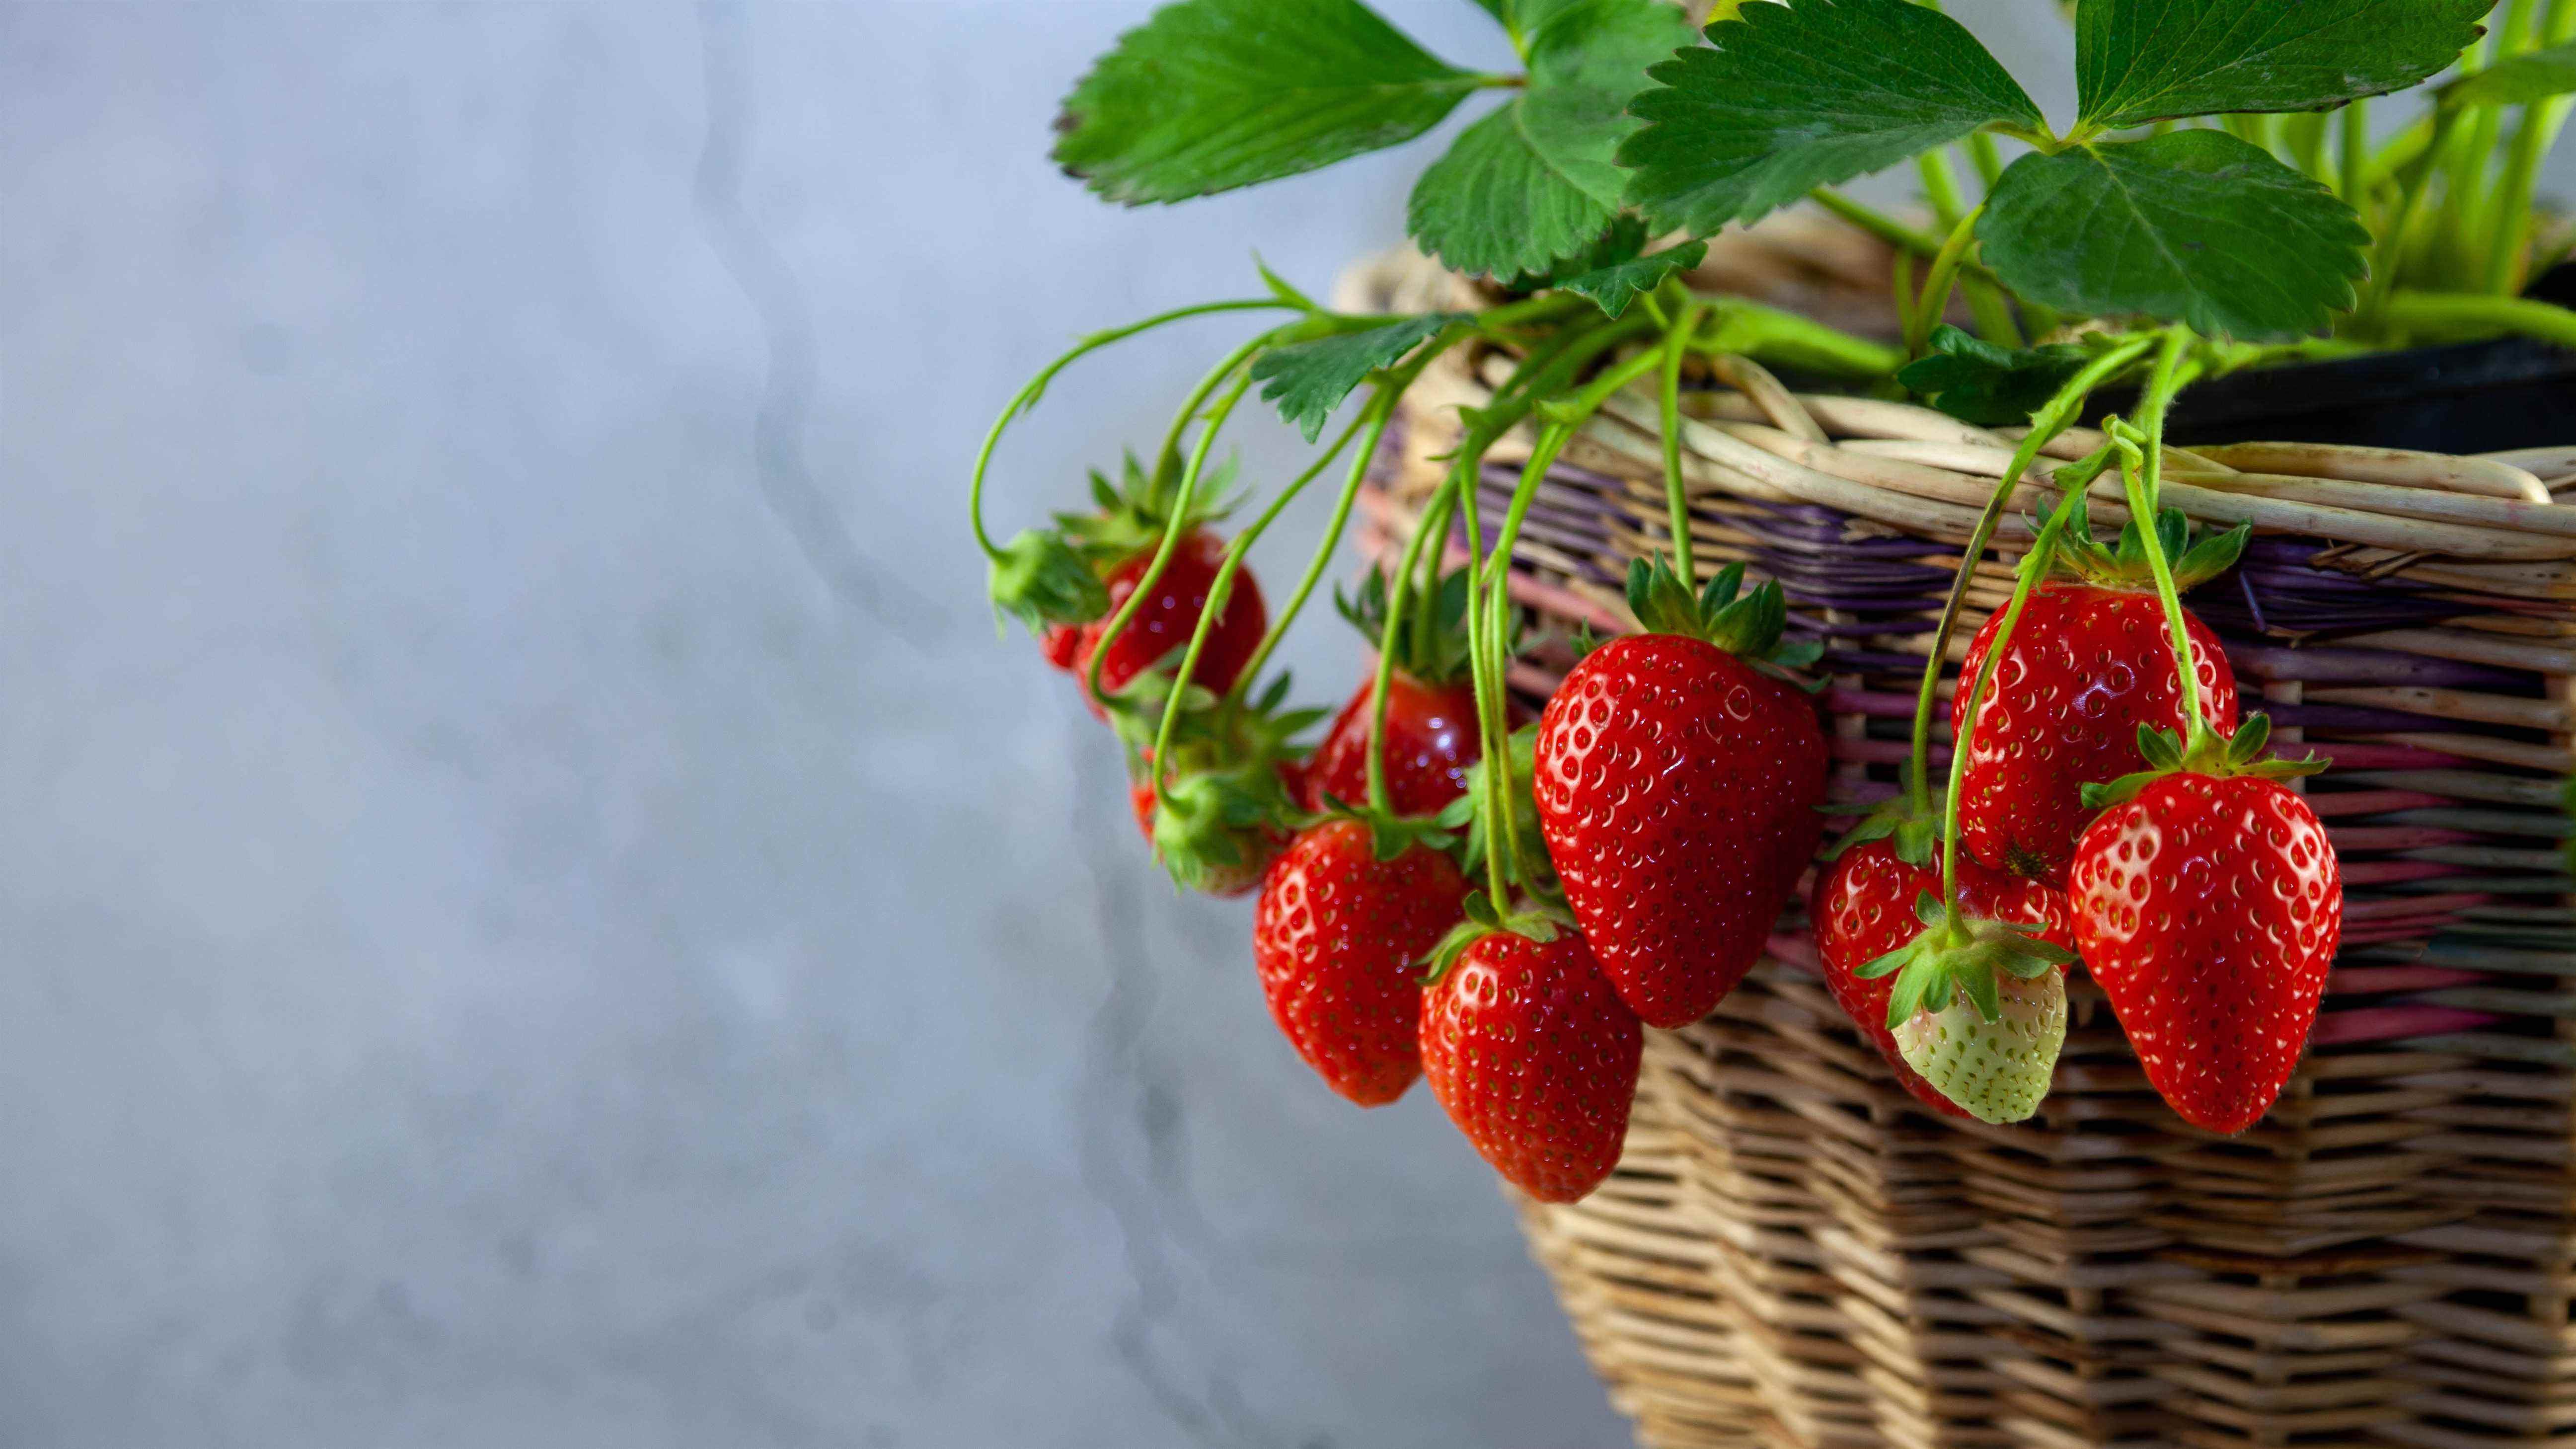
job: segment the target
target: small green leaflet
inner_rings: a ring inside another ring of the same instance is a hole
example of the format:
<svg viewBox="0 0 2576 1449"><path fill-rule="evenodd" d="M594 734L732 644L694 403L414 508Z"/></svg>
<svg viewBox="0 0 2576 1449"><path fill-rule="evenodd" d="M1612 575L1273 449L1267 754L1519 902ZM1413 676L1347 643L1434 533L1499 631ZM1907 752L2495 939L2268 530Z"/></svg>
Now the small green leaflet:
<svg viewBox="0 0 2576 1449"><path fill-rule="evenodd" d="M1066 98L1054 158L1106 199L1132 204L1178 201L1310 170L1412 138L1436 124L1482 81L1428 54L1356 0L1183 0L1157 11L1145 25L1126 34Z"/></svg>
<svg viewBox="0 0 2576 1449"><path fill-rule="evenodd" d="M1637 295L1652 291L1677 272L1692 269L1705 259L1707 243L1695 240L1681 246L1585 272L1554 282L1555 287L1589 297L1613 321L1622 315Z"/></svg>
<svg viewBox="0 0 2576 1449"><path fill-rule="evenodd" d="M1984 261L2023 298L2068 311L2105 317L2139 313L2183 322L2206 335L2261 340L2299 336L2325 326L2332 310L2351 307L2370 235L2347 205L2317 183L2242 140L2215 130L2187 130L2141 140L2026 155L2006 170L1976 228Z"/></svg>
<svg viewBox="0 0 2576 1449"><path fill-rule="evenodd" d="M2479 34L2478 22L2490 0L2082 0L2076 14L2079 121L2112 131L2163 119L2219 113L2317 110L2413 85L2449 65Z"/></svg>
<svg viewBox="0 0 2576 1449"><path fill-rule="evenodd" d="M1917 394L1928 397L1936 408L1971 424L1990 427L2025 424L2094 354L2084 346L2060 343L2013 350L1989 343L1945 323L1931 334L1928 354L1899 370L1895 380Z"/></svg>
<svg viewBox="0 0 2576 1449"><path fill-rule="evenodd" d="M2442 104L2459 107L2519 105L2576 90L2576 42L2516 55L2443 88Z"/></svg>
<svg viewBox="0 0 2576 1449"><path fill-rule="evenodd" d="M1627 198L1661 226L1708 235L1733 220L1752 220L1815 189L1888 167L1996 121L2039 128L2043 117L2025 92L1963 27L1934 9L1905 0L1793 0L1742 6L1735 19L1708 27L1712 47L1687 49L1649 72L1661 85L1636 98L1631 110L1648 124L1620 152L1619 161L1635 171Z"/></svg>
<svg viewBox="0 0 2576 1449"><path fill-rule="evenodd" d="M1300 428L1309 443L1316 441L1331 413L1374 372L1395 363L1414 347L1460 318L1461 314L1437 313L1396 319L1371 328L1290 344L1263 353L1254 363L1251 376L1263 383L1262 400L1275 403L1286 420Z"/></svg>
<svg viewBox="0 0 2576 1449"><path fill-rule="evenodd" d="M1647 67L1689 41L1689 25L1678 9L1662 0L1508 0L1506 20L1526 23L1523 50L1529 69L1527 87L1503 107L1471 126L1417 182L1408 207L1409 230L1421 245L1461 272L1506 276L1545 271L1598 237L1615 216L1627 178L1614 161L1620 143L1638 124L1625 113L1629 100L1644 85Z"/></svg>
<svg viewBox="0 0 2576 1449"><path fill-rule="evenodd" d="M1644 220L1633 213L1622 213L1588 246L1555 262L1547 269L1519 274L1504 284L1508 292L1535 292L1559 285L1562 280L1637 259L1643 253L1651 237Z"/></svg>

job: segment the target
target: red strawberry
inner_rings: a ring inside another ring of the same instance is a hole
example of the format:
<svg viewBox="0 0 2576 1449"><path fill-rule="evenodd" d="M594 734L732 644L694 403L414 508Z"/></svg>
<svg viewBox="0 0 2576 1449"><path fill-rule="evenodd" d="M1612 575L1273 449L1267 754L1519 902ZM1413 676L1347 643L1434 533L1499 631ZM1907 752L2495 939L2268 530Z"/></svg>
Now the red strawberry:
<svg viewBox="0 0 2576 1449"><path fill-rule="evenodd" d="M1905 1062L1887 1018L1896 976L1856 977L1855 971L1907 944L1923 931L1914 904L1922 895L1940 896L1940 870L1905 862L1892 839L1878 838L1851 847L1820 875L1810 906L1815 943L1824 966L1824 976L1838 1003L1876 1046L1905 1090L1935 1110L1957 1117L1970 1116ZM2074 948L2066 899L2059 891L2037 881L1993 871L1963 857L1957 865L1962 910L1975 917L2044 926L2039 938L2069 950Z"/></svg>
<svg viewBox="0 0 2576 1449"><path fill-rule="evenodd" d="M2068 877L2078 947L2139 1056L2150 1082L2184 1120L2208 1131L2233 1134L2253 1125L2276 1099L2307 1042L2340 934L2342 903L2338 858L2306 801L2269 778L2184 772L2156 777L2130 800L2107 808L2081 835Z"/></svg>
<svg viewBox="0 0 2576 1449"><path fill-rule="evenodd" d="M1442 686L1428 685L1399 670L1390 677L1385 732L1385 776L1390 806L1400 816L1432 816L1465 791L1468 769L1482 756L1473 687L1463 682ZM1309 810L1323 810L1326 794L1350 804L1367 800L1367 743L1371 721L1373 681L1361 685L1318 746L1305 776L1303 801Z"/></svg>
<svg viewBox="0 0 2576 1449"><path fill-rule="evenodd" d="M1960 801L1960 844L1988 866L2063 883L2076 839L2093 813L2080 800L2082 785L2107 782L2143 766L2136 738L2141 726L2179 730L2185 726L2168 627L2155 594L2060 582L2039 587L2029 597L1979 714ZM2233 673L2214 634L2186 612L2203 713L2221 737L2234 734L2240 708ZM1999 610L1973 639L1960 678L1972 680L1983 665L2003 614ZM1965 726L1965 688L1952 701L1953 732Z"/></svg>
<svg viewBox="0 0 2576 1449"><path fill-rule="evenodd" d="M1776 644L1785 612L1777 584L1734 598L1742 567L1731 564L1696 602L1667 570L1640 563L1631 574L1631 606L1652 632L1613 640L1579 662L1544 709L1535 746L1536 804L1547 846L1574 915L1619 996L1649 1025L1674 1028L1705 1016L1751 967L1820 837L1828 750L1811 703L1795 689L1756 671L1737 652L1759 656Z"/></svg>
<svg viewBox="0 0 2576 1449"><path fill-rule="evenodd" d="M1620 1158L1643 1050L1641 1025L1604 978L1584 938L1568 930L1544 945L1504 930L1474 939L1425 995L1419 1040L1422 1066L1436 1100L1488 1163L1520 1189L1543 1202L1574 1202L1607 1178Z"/></svg>
<svg viewBox="0 0 2576 1449"><path fill-rule="evenodd" d="M1394 815L1432 816L1465 792L1469 769L1481 757L1481 742L1464 625L1469 571L1463 568L1441 578L1436 587L1414 597L1393 635L1385 730L1385 782ZM1371 725L1373 678L1356 691L1315 751L1309 766L1303 800L1310 812L1326 809L1326 795L1352 805L1367 800L1367 743ZM1389 601L1386 575L1372 571L1352 596L1335 593L1338 610L1375 648L1388 642Z"/></svg>
<svg viewBox="0 0 2576 1449"><path fill-rule="evenodd" d="M1468 884L1446 854L1414 843L1390 860L1379 860L1371 827L1347 816L1305 830L1267 872L1254 920L1254 958L1272 1016L1301 1056L1335 1091L1364 1108L1395 1101L1420 1073L1421 961L1459 919Z"/></svg>
<svg viewBox="0 0 2576 1449"><path fill-rule="evenodd" d="M1101 692L1114 695L1148 669L1186 648L1205 608L1227 544L1204 528L1192 528L1182 536L1154 589L1110 646L1099 675ZM1266 611L1258 585L1248 567L1236 570L1225 607L1210 632L1193 672L1192 682L1221 696L1233 686L1267 630ZM1051 626L1043 646L1050 663L1084 677L1108 625L1150 567L1154 551L1149 548L1122 561L1105 577L1109 612L1086 624Z"/></svg>

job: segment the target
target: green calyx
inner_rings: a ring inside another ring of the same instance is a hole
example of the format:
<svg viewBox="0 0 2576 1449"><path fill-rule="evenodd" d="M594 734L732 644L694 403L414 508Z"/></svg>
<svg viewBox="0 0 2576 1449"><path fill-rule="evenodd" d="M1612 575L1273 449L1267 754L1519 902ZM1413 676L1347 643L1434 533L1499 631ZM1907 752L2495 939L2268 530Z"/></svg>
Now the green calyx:
<svg viewBox="0 0 2576 1449"><path fill-rule="evenodd" d="M2003 1009L2000 985L2005 977L2030 980L2075 962L2074 954L2039 937L2037 926L1950 915L1932 893L1919 895L1915 910L1926 929L1905 945L1854 970L1862 979L1894 975L1887 1023L1893 1031L1920 1012L1941 1013L1956 999L1967 1001L1988 1023L2000 1019Z"/></svg>
<svg viewBox="0 0 2576 1449"><path fill-rule="evenodd" d="M1153 782L1156 797L1153 833L1157 854L1179 884L1196 890L1216 872L1253 861L1266 838L1310 822L1289 795L1280 767L1301 754L1294 738L1320 720L1325 710L1283 708L1292 683L1284 672L1274 677L1256 700L1229 706L1195 684L1184 694L1170 739L1159 754L1150 746L1163 699L1168 697L1169 672L1160 668L1144 673L1111 701L1111 720L1128 745L1134 777Z"/></svg>
<svg viewBox="0 0 2576 1449"><path fill-rule="evenodd" d="M2104 809L2130 800L2156 780L2176 773L2195 773L2217 777L2244 776L2278 780L2315 774L2327 768L2329 760L2315 756L2294 760L2265 756L2271 730L2269 715L2259 712L2245 716L2232 737L2223 737L2196 721L2188 740L2173 730L2141 725L2137 743L2148 768L2102 783L2088 783L2081 788L2082 801L2088 809Z"/></svg>
<svg viewBox="0 0 2576 1449"><path fill-rule="evenodd" d="M1472 667L1469 638L1465 627L1471 571L1463 567L1442 576L1430 594L1427 610L1418 600L1393 639L1392 657L1396 668L1426 685L1443 686L1468 678ZM1336 610L1374 646L1386 639L1389 602L1386 575L1372 570L1353 592L1334 591ZM1506 648L1517 654L1525 620L1514 608Z"/></svg>
<svg viewBox="0 0 2576 1449"><path fill-rule="evenodd" d="M2056 554L2064 572L2087 582L2111 588L2144 591L2154 589L2153 564L2135 518L2123 524L2116 545L2107 548L2092 537L2087 506L2079 498L2073 523L2063 534ZM2156 517L2157 542L2170 565L2175 589L2185 591L2226 571L2237 563L2250 537L2250 525L2242 524L2220 533L2206 533L2196 542L2191 541L2189 520L2179 510L2162 509Z"/></svg>
<svg viewBox="0 0 2576 1449"><path fill-rule="evenodd" d="M1407 817L1344 801L1328 792L1320 796L1320 810L1295 822L1300 829L1335 820L1349 820L1369 830L1374 858L1381 862L1391 862L1417 846L1450 853L1460 842L1460 837L1435 817Z"/></svg>
<svg viewBox="0 0 2576 1449"><path fill-rule="evenodd" d="M1824 857L1830 862L1863 843L1890 838L1897 856L1906 863L1920 868L1932 868L1942 838L1940 818L1910 789L1870 811L1846 833L1831 844Z"/></svg>
<svg viewBox="0 0 2576 1449"><path fill-rule="evenodd" d="M1422 983L1427 989L1444 978L1466 949L1487 936L1508 932L1542 944L1554 941L1560 933L1576 929L1571 912L1558 903L1527 899L1510 911L1499 910L1485 890L1471 891L1462 904L1463 919L1425 956Z"/></svg>
<svg viewBox="0 0 2576 1449"><path fill-rule="evenodd" d="M988 592L997 611L1019 618L1035 634L1050 626L1089 624L1111 611L1105 579L1120 564L1159 545L1171 521L1170 499L1178 480L1178 458L1152 479L1132 452L1125 456L1121 482L1115 485L1097 469L1089 473L1094 512L1056 514L1052 530L1022 530L992 558ZM1236 466L1230 459L1201 484L1204 494L1219 501L1190 508L1182 521L1183 530L1224 516L1234 504L1225 496Z"/></svg>
<svg viewBox="0 0 2576 1449"><path fill-rule="evenodd" d="M1273 763L1250 759L1221 767L1189 771L1162 780L1158 787L1153 833L1155 852L1179 886L1200 890L1221 873L1257 860L1263 838L1294 817L1295 808Z"/></svg>
<svg viewBox="0 0 2576 1449"><path fill-rule="evenodd" d="M1042 634L1049 626L1084 624L1109 612L1109 598L1099 571L1062 534L1047 531L1023 530L1009 541L991 563L988 591L996 609L997 624L1004 613L1020 619L1032 634Z"/></svg>
<svg viewBox="0 0 2576 1449"><path fill-rule="evenodd" d="M1627 601L1642 630L1700 639L1750 662L1770 665L1781 671L1813 664L1823 651L1816 641L1784 642L1785 598L1777 582L1766 582L1748 592L1741 591L1745 565L1733 562L1720 569L1696 595L1662 557L1632 560L1626 586Z"/></svg>

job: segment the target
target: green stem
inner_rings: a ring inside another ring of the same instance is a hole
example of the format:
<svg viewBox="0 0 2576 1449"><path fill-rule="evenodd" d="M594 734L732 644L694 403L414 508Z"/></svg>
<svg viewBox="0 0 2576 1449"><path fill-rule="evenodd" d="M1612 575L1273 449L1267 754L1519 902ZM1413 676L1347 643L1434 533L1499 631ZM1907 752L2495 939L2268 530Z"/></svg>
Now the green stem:
<svg viewBox="0 0 2576 1449"><path fill-rule="evenodd" d="M2389 296L2381 305L2381 317L2388 326L2400 332L2508 332L2533 337L2576 349L2576 311L2537 300L2481 294L2458 294L2400 291Z"/></svg>
<svg viewBox="0 0 2576 1449"><path fill-rule="evenodd" d="M1156 451L1154 465L1147 482L1146 505L1149 511L1160 511L1170 504L1163 496L1164 480L1179 455L1182 439L1190 423L1195 420L1208 399L1226 379L1258 352L1271 345L1287 327L1267 331L1232 350L1196 384L1175 416Z"/></svg>
<svg viewBox="0 0 2576 1449"><path fill-rule="evenodd" d="M1362 410L1307 470L1300 474L1233 542L1218 579L1230 580L1236 556L1248 548L1304 489L1337 459L1365 425L1369 428L1368 440L1354 461L1321 540L1295 590L1242 669L1229 691L1228 705L1249 689L1313 592L1340 541L1378 440L1393 410L1388 396L1381 392ZM1222 598L1212 586L1209 602L1201 613L1197 633L1205 634L1222 607ZM1194 658L1198 638L1192 640Z"/></svg>
<svg viewBox="0 0 2576 1449"><path fill-rule="evenodd" d="M2532 201L2539 172L2569 114L2569 100L2553 95L2523 107L2499 187L2483 280L2487 291L2509 296L2520 291L2529 241ZM2538 38L2550 44L2562 43L2576 27L2576 7L2565 0L2552 0Z"/></svg>
<svg viewBox="0 0 2576 1449"><path fill-rule="evenodd" d="M2152 573L2171 637L2187 741L2197 738L2203 730L2197 676L2182 608L2157 527L2164 425L2173 396L2191 379L2194 370L2185 360L2192 333L2178 324L2166 330L2154 369L2140 399L2140 431L2144 436L2144 457L2137 468L2123 471L2132 518Z"/></svg>
<svg viewBox="0 0 2576 1449"><path fill-rule="evenodd" d="M1666 483L1668 519L1675 570L1688 587L1697 588L1693 561L1689 504L1682 472L1679 404L1680 376L1687 350L1686 343L1706 314L1705 306L1696 303L1684 308L1662 348L1659 401Z"/></svg>
<svg viewBox="0 0 2576 1449"><path fill-rule="evenodd" d="M1917 166L1925 191L1939 224L1945 227L1955 226L1963 213L1963 200L1945 148L1935 148L1918 154Z"/></svg>
<svg viewBox="0 0 2576 1449"><path fill-rule="evenodd" d="M1820 187L1808 193L1823 209L1861 230L1900 250L1930 257L1939 251L1942 244L1940 237L1919 230L1829 188Z"/></svg>
<svg viewBox="0 0 2576 1449"><path fill-rule="evenodd" d="M1383 814L1391 812L1391 800L1385 780L1383 743L1399 635L1411 595L1418 591L1405 585L1419 561L1428 556L1432 578L1437 579L1439 549L1433 547L1435 540L1445 542L1456 495L1453 487L1442 487L1424 509L1401 561L1393 573L1372 688L1366 769L1370 809ZM1433 613L1434 591L1421 590L1425 604L1423 617Z"/></svg>
<svg viewBox="0 0 2576 1449"><path fill-rule="evenodd" d="M2367 97L2349 102L2341 117L2338 191L2368 224L2370 214L2368 179L2371 155L2369 128L2370 106Z"/></svg>
<svg viewBox="0 0 2576 1449"><path fill-rule="evenodd" d="M1946 311L1949 298L1968 250L1975 244L1974 226L1982 210L1981 206L1959 217L1930 265L1921 295L1909 312L1905 329L1908 355L1920 356L1927 344L1930 333Z"/></svg>
<svg viewBox="0 0 2576 1449"><path fill-rule="evenodd" d="M2062 490L2060 500L2040 529L2020 569L1994 639L1974 678L1961 682L1967 693L1965 724L1954 741L1942 823L1942 894L1946 928L1956 936L1963 924L1957 880L1959 825L1964 776L1980 707L2032 590L2047 571L2057 541L2081 507L2081 500L2111 456L2107 448L2057 471L2057 480Z"/></svg>
<svg viewBox="0 0 2576 1449"><path fill-rule="evenodd" d="M1918 687L1906 786L1917 814L1929 814L1928 760L1931 717L1948 647L1977 567L2019 482L2047 444L2077 417L2089 394L2154 347L2153 337L2130 338L2086 364L2033 416L2030 427L1976 521L1936 627L1934 639Z"/></svg>
<svg viewBox="0 0 2576 1449"><path fill-rule="evenodd" d="M1712 303L1712 314L1720 325L1692 340L1693 350L1739 353L1797 368L1867 378L1887 377L1906 362L1905 353L1880 342L1857 337L1800 315L1746 301L1727 299Z"/></svg>
<svg viewBox="0 0 2576 1449"><path fill-rule="evenodd" d="M1969 154L1983 186L1990 193L1999 181L2003 170L1999 149L1993 136L1981 130L1971 134L1968 140Z"/></svg>
<svg viewBox="0 0 2576 1449"><path fill-rule="evenodd" d="M1163 576L1187 526L1189 511L1208 454L1227 419L1250 385L1250 374L1246 370L1215 406L1184 471L1167 514L1164 533L1151 560L1122 605L1113 613L1092 653L1084 683L1085 696L1105 708L1110 704L1100 687L1101 672L1112 647ZM1229 359L1229 369L1237 368L1251 350L1248 346Z"/></svg>
<svg viewBox="0 0 2576 1449"><path fill-rule="evenodd" d="M2392 297L2412 228L2432 177L2446 151L2456 123L2457 112L2446 109L2436 114L2425 149L2401 169L2399 176L2400 193L2396 211L2380 235L2371 257L2367 299L2361 311L2375 324Z"/></svg>
<svg viewBox="0 0 2576 1449"><path fill-rule="evenodd" d="M1492 688L1478 691L1478 708L1490 789L1488 841L1502 840L1501 859L1516 867L1524 857L1509 793L1517 786L1512 779L1507 711L1511 605L1509 597L1510 564L1517 538L1539 488L1563 447L1610 395L1659 369L1666 347L1646 350L1607 369L1561 408L1552 409L1523 468L1492 549L1479 566L1480 598L1485 608L1480 650ZM1499 907L1508 894L1508 877L1496 876L1495 897Z"/></svg>
<svg viewBox="0 0 2576 1449"><path fill-rule="evenodd" d="M975 537L988 558L999 560L1000 550L987 531L981 507L988 470L998 444L1010 424L1035 406L1052 380L1074 362L1092 352L1154 328L1196 316L1242 311L1291 308L1292 304L1274 297L1198 304L1168 311L1132 324L1091 334L1037 373L1019 392L992 425L976 457L970 484L970 512Z"/></svg>

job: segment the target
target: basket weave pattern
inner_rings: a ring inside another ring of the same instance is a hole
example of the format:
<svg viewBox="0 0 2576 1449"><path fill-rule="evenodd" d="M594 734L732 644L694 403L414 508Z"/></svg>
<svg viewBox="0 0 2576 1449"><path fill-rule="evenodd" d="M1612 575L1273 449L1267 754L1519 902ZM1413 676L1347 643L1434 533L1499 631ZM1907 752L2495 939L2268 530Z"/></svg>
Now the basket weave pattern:
<svg viewBox="0 0 2576 1449"><path fill-rule="evenodd" d="M2402 1443L2442 1449L2576 1442L2576 945L2559 804L2576 712L2576 508L2550 499L2576 483L2576 448L2488 459L2246 446L2174 453L2164 497L2200 523L2256 525L2244 565L2192 596L2290 755L2304 742L2334 763L2305 787L2344 861L2347 931L2311 1051L2271 1116L2235 1140L2188 1129L2151 1092L2098 991L2078 973L2056 1089L2035 1121L2002 1128L1935 1118L1909 1099L1831 1000L1794 912L1764 962L1707 1022L1649 1039L1624 1163L1600 1193L1570 1208L1523 1207L1526 1226L1592 1360L1647 1445L1829 1449ZM1701 569L1736 560L1785 586L1795 632L1822 640L1839 800L1892 794L1923 649L1971 524L2014 439L1903 404L1795 394L1750 366L1700 380L1682 430ZM1531 512L1513 575L1516 594L1547 622L1617 629L1625 561L1664 548L1662 457L1652 402L1620 398L1566 451ZM1375 547L1400 545L1501 359L1446 360L1408 397L1399 452L1368 501ZM2029 489L1984 559L1953 654L2004 595L2046 489ZM1366 295L1421 306L1456 284L1417 262L1389 261L1357 278ZM1483 477L1485 516L1498 517L1528 446L1525 437L1496 450ZM1542 648L1514 677L1535 699L1569 661ZM2098 525L2125 517L2108 482L2093 501ZM2098 441L2077 431L2049 451L2072 459Z"/></svg>

